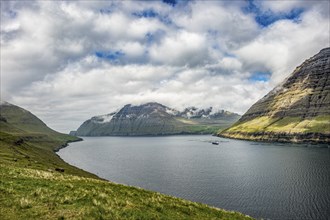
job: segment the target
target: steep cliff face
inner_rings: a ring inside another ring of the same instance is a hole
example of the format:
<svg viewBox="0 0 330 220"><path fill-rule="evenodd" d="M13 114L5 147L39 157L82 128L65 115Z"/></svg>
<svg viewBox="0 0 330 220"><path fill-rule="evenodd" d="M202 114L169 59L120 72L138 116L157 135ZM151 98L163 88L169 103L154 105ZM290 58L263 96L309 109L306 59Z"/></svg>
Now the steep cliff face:
<svg viewBox="0 0 330 220"><path fill-rule="evenodd" d="M297 142L315 142L330 143L330 48L325 48L317 54L304 62L294 70L294 71L286 80L257 102L240 118L240 120L231 127L219 133L219 136L243 139L274 141Z"/></svg>
<svg viewBox="0 0 330 220"><path fill-rule="evenodd" d="M111 113L106 115L96 116L84 122L78 129L75 134L81 136L113 136L117 135L124 136L147 135L163 135L187 133L187 134L202 133L214 133L219 128L227 127L238 119L239 115L233 113L222 111L225 114L216 113L220 116L214 120L215 115L205 110L198 110L194 108L199 114L195 114L194 117L190 117L191 115L186 112L181 112L158 103L153 102L137 106L126 105L117 112Z"/></svg>
<svg viewBox="0 0 330 220"><path fill-rule="evenodd" d="M119 112L115 113L111 113L106 115L93 117L85 122L79 127L77 131L77 135L88 136L122 135L132 135L155 134L161 134L167 131L173 130L175 126L183 126L183 123L177 121L166 111L170 110L164 106L157 103L149 103L139 106L125 105Z"/></svg>

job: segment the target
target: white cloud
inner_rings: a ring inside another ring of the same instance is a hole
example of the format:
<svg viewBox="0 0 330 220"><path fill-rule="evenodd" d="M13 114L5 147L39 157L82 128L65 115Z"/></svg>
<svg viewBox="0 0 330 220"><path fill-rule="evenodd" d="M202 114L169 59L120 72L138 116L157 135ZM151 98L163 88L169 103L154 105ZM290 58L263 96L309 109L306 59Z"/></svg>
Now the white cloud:
<svg viewBox="0 0 330 220"><path fill-rule="evenodd" d="M237 47L254 37L258 32L258 26L251 15L243 14L240 7L232 7L231 5L223 6L224 2L210 1L195 1L190 6L190 10L186 13L183 14L179 12L175 15L175 23L179 26L187 30L197 32L206 33L210 32L218 35L217 39L212 39L215 41L224 49L228 49Z"/></svg>
<svg viewBox="0 0 330 220"><path fill-rule="evenodd" d="M329 16L329 2L327 1L319 0L311 1L291 0L282 0L280 1L256 1L257 5L258 5L265 11L270 10L276 13L287 13L295 9L301 9L305 10L316 9L323 13L323 15L328 16Z"/></svg>
<svg viewBox="0 0 330 220"><path fill-rule="evenodd" d="M177 65L181 66L190 65L194 66L195 65L202 64L208 59L207 48L207 44L206 40L204 36L196 33L184 31L180 31L172 35L167 36L161 41L159 45L157 44L150 48L150 55L151 59L157 63L166 63L172 65Z"/></svg>
<svg viewBox="0 0 330 220"><path fill-rule="evenodd" d="M136 42L126 42L119 46L120 49L121 47L122 52L126 54L128 57L132 58L136 58L140 57L144 54L145 50L145 48L141 43L134 41Z"/></svg>
<svg viewBox="0 0 330 220"><path fill-rule="evenodd" d="M245 68L252 71L270 71L272 74L272 79L273 85L278 84L292 72L296 66L300 65L304 60L317 53L322 48L329 46L329 21L314 10L306 12L303 16L302 21L298 23L288 20L279 21L263 30L261 34L244 46L236 50L235 54L237 54L245 64Z"/></svg>
<svg viewBox="0 0 330 220"><path fill-rule="evenodd" d="M2 3L1 12L1 98L22 106L33 112L53 128L66 132L75 129L85 120L94 115L109 113L128 103L138 104L150 101L157 101L171 107L182 108L189 106L206 107L211 106L237 112L243 113L256 101L267 93L277 83L287 76L297 65L323 48L329 46L329 1L315 1L304 4L299 1L267 1L257 2L262 9L282 13L301 7L303 11L298 22L290 20L280 20L262 29L255 20L253 13L246 13L242 9L247 2L201 1L183 2L174 7L159 1L146 2L142 1L85 1L81 2L71 1L46 1L26 2L10 1ZM271 75L271 82L256 82L248 79L255 71L269 71ZM96 56L97 52L109 53L109 57ZM153 16L143 16L144 11L154 12Z"/></svg>

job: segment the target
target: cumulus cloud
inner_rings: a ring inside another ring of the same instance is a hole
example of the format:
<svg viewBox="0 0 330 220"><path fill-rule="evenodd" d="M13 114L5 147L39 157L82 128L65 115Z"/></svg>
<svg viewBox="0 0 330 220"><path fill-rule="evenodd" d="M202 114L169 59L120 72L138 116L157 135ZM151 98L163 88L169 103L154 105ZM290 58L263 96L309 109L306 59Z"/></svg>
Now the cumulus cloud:
<svg viewBox="0 0 330 220"><path fill-rule="evenodd" d="M92 116L111 112L128 103L137 104L154 101L179 109L190 106L218 108L243 113L256 101L292 72L295 66L329 45L329 1L311 1L307 2L291 1L198 1L180 2L175 5L167 4L160 1L54 1L8 1L1 4L1 98L30 110L52 127L65 132L76 129L82 122Z"/></svg>
<svg viewBox="0 0 330 220"><path fill-rule="evenodd" d="M173 65L186 66L184 65L193 66L200 64L204 64L208 60L207 45L206 40L204 36L199 34L185 31L179 31L173 35L167 36L158 44L152 46L149 51L150 57L153 62L166 64Z"/></svg>
<svg viewBox="0 0 330 220"><path fill-rule="evenodd" d="M292 72L295 67L301 64L304 60L317 53L320 49L320 48L329 46L329 20L321 15L318 11L313 9L314 10L307 11L302 17L300 22L296 22L291 20L282 20L275 23L267 28L263 29L262 34L261 34L244 46L235 51L245 65L245 68L253 72L259 70L272 72L272 80L273 85L278 83L286 78L290 72Z"/></svg>

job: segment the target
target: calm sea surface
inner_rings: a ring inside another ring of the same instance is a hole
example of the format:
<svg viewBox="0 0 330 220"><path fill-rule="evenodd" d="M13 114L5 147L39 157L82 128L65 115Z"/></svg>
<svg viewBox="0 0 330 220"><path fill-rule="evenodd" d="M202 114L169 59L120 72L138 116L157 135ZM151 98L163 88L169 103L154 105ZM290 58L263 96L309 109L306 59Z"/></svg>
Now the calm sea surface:
<svg viewBox="0 0 330 220"><path fill-rule="evenodd" d="M64 160L73 165L98 175L103 178L119 183L136 186L230 210L236 210L257 218L274 219L330 219L330 148L322 148L303 145L260 143L226 139L203 135L204 136L131 137L85 137L83 142L72 143L58 153ZM220 145L211 145L212 140L220 140Z"/></svg>

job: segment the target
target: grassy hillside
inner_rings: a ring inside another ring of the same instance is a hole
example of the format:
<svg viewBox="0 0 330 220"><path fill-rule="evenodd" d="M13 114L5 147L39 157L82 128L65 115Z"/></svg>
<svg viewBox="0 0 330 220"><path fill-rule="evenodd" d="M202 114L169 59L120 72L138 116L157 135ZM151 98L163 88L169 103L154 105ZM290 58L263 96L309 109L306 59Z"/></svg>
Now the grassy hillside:
<svg viewBox="0 0 330 220"><path fill-rule="evenodd" d="M17 167L0 165L0 191L1 195L0 202L0 219L110 219L252 219L236 212L230 212L214 208L201 204L188 201L133 187L130 187L101 180L57 173Z"/></svg>
<svg viewBox="0 0 330 220"><path fill-rule="evenodd" d="M239 122L235 124L231 127L223 131L218 133L218 135L231 138L242 139L269 141L297 142L305 142L326 143L330 142L330 115L324 115L311 118L291 117L275 118L264 116L256 118L252 120L243 122Z"/></svg>
<svg viewBox="0 0 330 220"><path fill-rule="evenodd" d="M64 146L69 142L78 141L82 139L75 137L59 133L49 128L39 119L31 113L15 105L6 104L0 106L1 119L0 122L0 142L1 146L0 151L0 162L3 164L14 165L20 167L26 167L44 170L56 171L56 169L60 169L67 173L91 177L96 177L96 176L69 165L56 155L54 151Z"/></svg>
<svg viewBox="0 0 330 220"><path fill-rule="evenodd" d="M53 151L69 142L79 140L78 138L56 132L52 130L30 112L13 105L1 106L0 129L0 219L119 219L252 219L237 212L231 212L188 201L133 187L113 183L100 179L94 175L69 165L59 158Z"/></svg>
<svg viewBox="0 0 330 220"><path fill-rule="evenodd" d="M299 142L330 143L330 71L330 48L325 48L315 55L298 66L288 78L252 106L239 120L239 121L229 128L219 133L219 136L234 138L253 140L295 142Z"/></svg>

